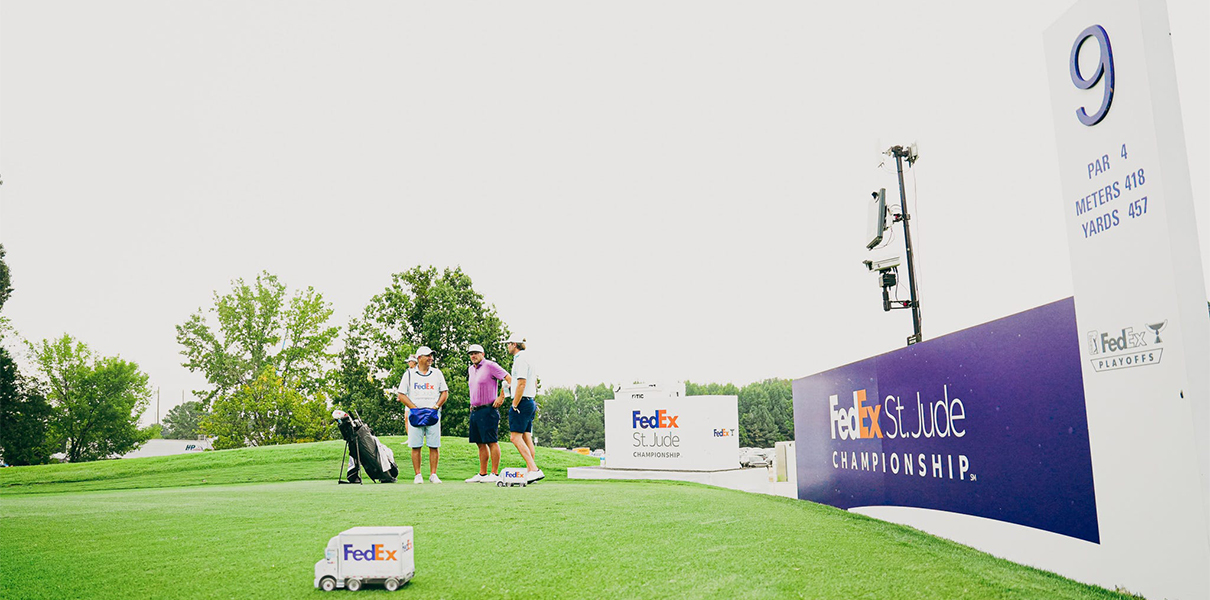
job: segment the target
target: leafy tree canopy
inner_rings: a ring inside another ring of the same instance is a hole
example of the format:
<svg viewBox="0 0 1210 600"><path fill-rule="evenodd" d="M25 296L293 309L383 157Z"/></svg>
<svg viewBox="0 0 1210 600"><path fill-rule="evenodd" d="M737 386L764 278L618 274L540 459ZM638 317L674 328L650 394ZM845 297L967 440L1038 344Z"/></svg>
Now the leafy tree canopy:
<svg viewBox="0 0 1210 600"><path fill-rule="evenodd" d="M199 433L200 420L205 413L200 401L187 401L172 408L163 419L163 438L168 439L195 439Z"/></svg>
<svg viewBox="0 0 1210 600"><path fill-rule="evenodd" d="M329 427L330 418L326 401L322 396L308 399L296 390L286 386L282 378L273 373L272 367L266 365L257 377L230 396L215 399L210 414L201 417L201 431L217 437L213 448L222 449L315 441L329 437L334 428Z"/></svg>
<svg viewBox="0 0 1210 600"><path fill-rule="evenodd" d="M534 436L545 445L571 448L575 447L604 448L604 401L614 398L612 387L604 384L593 386L578 385L574 388L555 388L545 391L540 398L539 416L535 419Z"/></svg>
<svg viewBox="0 0 1210 600"><path fill-rule="evenodd" d="M370 300L361 317L350 320L339 371L341 383L340 403L357 410L374 431L381 434L402 433L404 429L402 405L395 398L395 389L406 368L406 357L422 344L434 350L436 365L444 374L450 389L450 398L443 411L443 434L467 436L469 403L467 381L469 358L466 349L472 343L483 345L486 356L507 369L511 367L511 358L506 352L502 341L509 331L492 306L473 287L471 279L459 267L438 272L434 267L416 267L408 271L393 274L389 285Z"/></svg>
<svg viewBox="0 0 1210 600"><path fill-rule="evenodd" d="M191 371L201 371L205 376L212 389L194 393L202 399L203 407L220 398L227 398L254 381L267 366L282 378L286 385L312 395L324 388L326 371L333 357L327 350L339 333L339 327L326 325L334 309L311 286L287 297L287 287L274 275L262 271L251 285L242 279L234 279L231 292L221 296L215 291L214 305L209 311L217 322L217 328L213 327L201 309L176 328L178 342L182 345L183 365Z"/></svg>
<svg viewBox="0 0 1210 600"><path fill-rule="evenodd" d="M6 464L17 465L42 464L48 462L52 451L47 441L49 425L53 410L35 381L21 375L6 348L0 347L0 454Z"/></svg>
<svg viewBox="0 0 1210 600"><path fill-rule="evenodd" d="M137 448L150 437L151 431L139 429L139 420L148 405L151 394L147 375L139 370L137 364L114 357L97 356L83 343L66 335L53 341L45 340L29 347L48 399L54 411L49 426L51 444L65 451L69 462L95 460L125 453Z"/></svg>

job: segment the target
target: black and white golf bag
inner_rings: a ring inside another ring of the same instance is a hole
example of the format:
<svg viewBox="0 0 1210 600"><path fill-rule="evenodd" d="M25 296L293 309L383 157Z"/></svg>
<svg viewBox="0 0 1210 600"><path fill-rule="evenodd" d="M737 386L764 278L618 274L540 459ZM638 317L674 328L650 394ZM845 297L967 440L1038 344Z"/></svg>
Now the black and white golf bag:
<svg viewBox="0 0 1210 600"><path fill-rule="evenodd" d="M333 411L332 416L336 421L342 437L346 443L346 453L350 460L350 466L347 472L347 482L352 483L361 483L359 469L363 469L370 478L381 483L394 483L398 474L398 468L395 462L393 451L378 440L364 422L338 409ZM342 458L342 473L344 470L344 463Z"/></svg>

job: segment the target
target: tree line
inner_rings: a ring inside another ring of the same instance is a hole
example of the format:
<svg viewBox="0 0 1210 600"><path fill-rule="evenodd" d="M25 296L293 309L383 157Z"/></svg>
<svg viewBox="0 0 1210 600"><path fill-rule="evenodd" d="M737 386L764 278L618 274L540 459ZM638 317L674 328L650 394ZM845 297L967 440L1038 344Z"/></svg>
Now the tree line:
<svg viewBox="0 0 1210 600"><path fill-rule="evenodd" d="M394 391L406 368L406 358L422 344L433 348L437 366L445 373L451 396L443 411L443 434L467 436L469 344L482 344L487 356L508 370L512 361L502 344L510 329L460 268L418 267L392 274L383 289L342 328L331 323L333 307L311 286L294 290L268 271L250 280L235 279L226 293L214 292L210 305L188 315L175 328L184 367L203 376L208 384L165 415L162 428L138 426L152 394L148 379L135 362L95 354L85 343L65 334L57 339L23 343L34 367L33 373L21 374L6 348L0 347L0 453L9 464L48 463L52 454L63 453L68 461L96 460L126 453L157 435L180 439L213 435L215 449L313 441L338 437L329 414L333 406L358 414L379 436L405 433L403 408ZM544 389L534 432L543 445L604 447L604 401L612 397L612 386L602 385ZM740 432L742 445L764 446L793 436L788 381L773 380L744 386L687 383L689 394L734 394L740 397ZM0 245L0 309L13 290ZM507 436L507 402L501 409L501 433ZM12 329L0 315L0 340Z"/></svg>
<svg viewBox="0 0 1210 600"><path fill-rule="evenodd" d="M139 428L138 422L149 403L152 388L136 363L94 354L85 343L65 334L59 339L24 344L34 366L32 373L21 373L6 347L0 347L0 454L9 465L49 463L53 454L63 453L68 461L94 460L127 453L155 435L188 440L198 435L213 436L215 449L312 441L339 437L329 413L334 406L359 414L379 435L404 434L403 409L394 392L407 366L406 357L422 344L432 348L449 385L452 399L467 398L468 345L478 343L506 370L512 365L502 342L510 331L460 268L417 267L391 275L388 283L343 329L331 323L333 307L312 287L292 291L277 276L264 271L251 280L235 279L226 293L214 292L211 304L189 315L175 328L184 367L203 376L208 385L193 392L193 399L171 409L160 427ZM467 402L453 401L443 410L444 434L467 436ZM12 291L8 267L0 245L0 309ZM0 340L11 341L13 329L0 319Z"/></svg>

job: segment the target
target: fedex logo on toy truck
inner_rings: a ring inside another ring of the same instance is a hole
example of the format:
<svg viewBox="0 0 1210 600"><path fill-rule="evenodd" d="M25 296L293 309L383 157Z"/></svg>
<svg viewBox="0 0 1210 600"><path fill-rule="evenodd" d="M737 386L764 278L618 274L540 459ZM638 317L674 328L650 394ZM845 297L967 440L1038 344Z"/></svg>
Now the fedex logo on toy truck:
<svg viewBox="0 0 1210 600"><path fill-rule="evenodd" d="M632 428L647 429L656 429L679 428L677 423L678 415L669 415L667 410L655 410L654 415L648 416L642 416L638 410L632 411Z"/></svg>
<svg viewBox="0 0 1210 600"><path fill-rule="evenodd" d="M389 550L385 549L383 544L372 544L369 549L361 550L353 549L353 544L345 544L343 547L344 560L365 561L398 561L396 555L399 550ZM404 553L411 549L411 540L408 540L403 549Z"/></svg>

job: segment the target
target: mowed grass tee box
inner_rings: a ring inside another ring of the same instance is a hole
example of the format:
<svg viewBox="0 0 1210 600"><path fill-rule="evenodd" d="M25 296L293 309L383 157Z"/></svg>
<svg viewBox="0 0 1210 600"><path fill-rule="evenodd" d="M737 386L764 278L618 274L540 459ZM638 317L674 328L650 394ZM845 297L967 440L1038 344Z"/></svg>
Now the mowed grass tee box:
<svg viewBox="0 0 1210 600"><path fill-rule="evenodd" d="M539 447L547 480L521 489L460 482L478 467L474 446L448 437L439 471L449 483L336 485L342 447L331 442L122 461L0 470L0 598L314 598L313 568L330 536L357 525L414 526L416 577L397 593L412 598L512 597L534 598L1120 598L1124 596L1002 560L917 531L807 502L689 484L654 482L565 480L566 465L596 464L597 460ZM505 466L521 460L506 448ZM369 587L357 594L382 593Z"/></svg>

